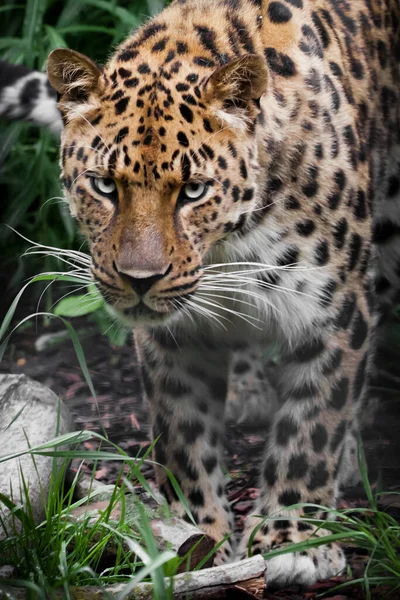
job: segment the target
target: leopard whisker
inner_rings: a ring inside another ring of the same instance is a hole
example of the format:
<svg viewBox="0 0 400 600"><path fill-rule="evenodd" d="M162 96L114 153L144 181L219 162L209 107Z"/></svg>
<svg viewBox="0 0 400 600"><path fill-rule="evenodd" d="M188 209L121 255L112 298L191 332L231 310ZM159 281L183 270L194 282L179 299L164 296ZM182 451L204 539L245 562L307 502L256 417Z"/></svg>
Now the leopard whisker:
<svg viewBox="0 0 400 600"><path fill-rule="evenodd" d="M241 215L250 213L252 214L259 211L268 209L272 206L281 202L282 202L282 197L278 199L273 201L266 204L261 205L254 207L250 207L246 210L240 213Z"/></svg>
<svg viewBox="0 0 400 600"><path fill-rule="evenodd" d="M67 254L75 258L79 262L83 262L81 263L91 265L91 257L86 253L82 252L78 250L62 249L55 247L44 245L33 241L22 234L13 228L13 227L6 224L6 226L24 240L32 244L32 248L29 248L25 251L28 252L34 248L40 248L44 250L48 250L57 254Z"/></svg>
<svg viewBox="0 0 400 600"><path fill-rule="evenodd" d="M297 270L304 271L317 270L324 269L324 266L310 267L307 265L300 265L300 263L293 263L286 265L271 265L257 262L247 261L240 261L236 262L220 263L208 265L203 266L204 271L209 271L213 269L219 269L234 266L250 266L255 267L255 270L251 270L250 272L255 272L267 270ZM228 271L228 273L246 273L247 269L241 269L236 271ZM226 272L217 271L217 274L224 275Z"/></svg>
<svg viewBox="0 0 400 600"><path fill-rule="evenodd" d="M93 283L97 285L93 280L88 278L86 275L74 270L67 271L55 271L43 272L38 275L34 275L29 278L29 280L32 280L39 276L50 276L54 278L51 283L58 281L60 277L67 276L71 276L82 281L82 283L86 283L88 285ZM75 284L79 286L79 283Z"/></svg>
<svg viewBox="0 0 400 600"><path fill-rule="evenodd" d="M54 204L64 204L68 205L69 203L67 199L63 196L53 196L44 202L42 206L40 208L39 213L41 213L44 207L50 202L56 200L58 200L59 201Z"/></svg>
<svg viewBox="0 0 400 600"><path fill-rule="evenodd" d="M68 265L72 267L76 270L80 270L82 273L85 272L90 273L89 267L77 267L76 263L71 261L64 257L65 255L61 253L56 253L47 251L35 250L30 251L26 251L22 256L40 255L55 258L61 262Z"/></svg>
<svg viewBox="0 0 400 600"><path fill-rule="evenodd" d="M225 299L240 303L249 306L254 307L254 304L245 300L239 299L241 298L236 298L220 294L210 293L213 291L218 291L219 293L219 290L212 288L207 288L203 288L209 290L208 292L202 290L196 292L196 295L201 297L208 296L206 297ZM221 290L224 291L228 291L226 290Z"/></svg>
<svg viewBox="0 0 400 600"><path fill-rule="evenodd" d="M189 310L187 308L184 302L178 299L172 299L172 303L173 307L177 308L190 318L191 322L195 325L195 322L193 317Z"/></svg>
<svg viewBox="0 0 400 600"><path fill-rule="evenodd" d="M192 300L187 300L187 305L193 309L194 313L199 314L202 318L211 319L217 323L221 327L225 330L227 330L226 326L221 322L221 319L226 320L224 321L231 322L227 318L214 312L207 308L199 305Z"/></svg>
<svg viewBox="0 0 400 600"><path fill-rule="evenodd" d="M221 133L230 129L230 128L231 127L227 126L213 132L204 140L192 151L196 153L202 148L203 145L208 143L212 138ZM216 179L214 180L218 182L218 183L222 183ZM211 176L210 179L212 179Z"/></svg>
<svg viewBox="0 0 400 600"><path fill-rule="evenodd" d="M86 285L82 285L76 289L74 289L66 293L58 299L52 304L50 308L52 309L59 302L65 298L82 290L82 289L86 289L88 287ZM85 297L91 297L93 301L93 298L89 291L87 293L82 296Z"/></svg>
<svg viewBox="0 0 400 600"><path fill-rule="evenodd" d="M85 116L78 111L69 106L68 109L70 112L75 113L75 116L82 118L93 130L100 139L104 144L108 152L110 152L110 149L108 145L105 141L104 139L99 132Z"/></svg>
<svg viewBox="0 0 400 600"><path fill-rule="evenodd" d="M280 203L285 199L282 195L281 197L279 197L275 200L262 205L257 208L250 208L242 213L240 214L253 213L262 210L268 209L272 206L276 205ZM265 187L263 191L266 192L270 191L274 193L274 189L271 187Z"/></svg>
<svg viewBox="0 0 400 600"><path fill-rule="evenodd" d="M40 304L42 300L43 297L47 291L55 281L56 280L52 280L46 285L39 297L38 300L36 308L36 312L39 313L40 311ZM37 323L37 320L36 321Z"/></svg>
<svg viewBox="0 0 400 600"><path fill-rule="evenodd" d="M257 318L250 315L246 315L243 313L228 308L219 303L210 301L200 297L196 297L197 301L214 307L229 313L242 319L249 324L259 329L252 321L262 322L262 320Z"/></svg>
<svg viewBox="0 0 400 600"><path fill-rule="evenodd" d="M122 325L119 320L118 317L115 317L112 321L109 326L106 330L102 331L102 335L104 336L109 332L111 328L116 326L117 328L117 332L121 331L122 329Z"/></svg>
<svg viewBox="0 0 400 600"><path fill-rule="evenodd" d="M235 296L238 292L248 297L252 297L257 300L261 301L262 304L267 305L274 311L281 314L281 312L268 298L250 290L244 290L239 288L219 287L206 286L202 287L199 287L201 293L203 289L208 291L227 292L232 292L234 295L230 299L233 301L240 301L240 299ZM255 305L249 305L256 307ZM195 292L198 293L198 291Z"/></svg>
<svg viewBox="0 0 400 600"><path fill-rule="evenodd" d="M96 148L94 148L90 145L82 145L81 148L88 149L92 153L103 155L104 155L104 153L103 149L100 150ZM67 146L64 147L68 150L71 148L75 148L76 144L71 144ZM109 151L109 149L107 146L107 150Z"/></svg>
<svg viewBox="0 0 400 600"><path fill-rule="evenodd" d="M167 324L165 325L168 331L176 345L179 351L180 350L181 352L181 348L178 343L169 326Z"/></svg>
<svg viewBox="0 0 400 600"><path fill-rule="evenodd" d="M77 176L73 181L72 180L71 187L75 184L77 180L88 172L93 172L93 167L89 167L77 175Z"/></svg>
<svg viewBox="0 0 400 600"><path fill-rule="evenodd" d="M279 291L291 295L298 295L307 297L314 300L318 300L320 298L316 295L307 293L300 290L293 289L269 282L248 278L228 278L227 277L228 281L224 280L224 283L217 281L207 280L206 283L208 284L210 283L215 286L223 285L227 283L233 286L236 284L241 285L244 287L249 285L270 290ZM252 290L243 290L242 288L241 293L250 293Z"/></svg>

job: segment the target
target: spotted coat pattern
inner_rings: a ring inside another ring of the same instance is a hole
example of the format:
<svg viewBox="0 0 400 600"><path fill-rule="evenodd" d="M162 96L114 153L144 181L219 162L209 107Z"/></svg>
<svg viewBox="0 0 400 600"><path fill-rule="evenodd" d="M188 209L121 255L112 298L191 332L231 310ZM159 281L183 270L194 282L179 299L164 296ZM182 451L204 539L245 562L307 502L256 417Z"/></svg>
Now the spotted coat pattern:
<svg viewBox="0 0 400 600"><path fill-rule="evenodd" d="M174 473L200 526L218 541L231 531L232 519L225 493L222 466L223 414L231 349L280 343L282 360L274 375L277 394L260 475L261 494L253 512L266 518L249 517L239 552L258 553L324 533L300 519L311 511L326 519L326 511L300 506L304 503L333 507L345 477L373 353L377 298L399 283L400 249L399 4L391 0L176 0L119 47L104 69L77 53L62 49L52 52L48 68L50 80L61 96L60 106L65 123L61 158L64 188L72 210L88 239L93 260L93 275L114 315L134 328L156 444L155 459ZM340 572L345 566L342 549L328 544L306 552L276 557L268 562L268 582L279 585L291 582L307 584ZM162 467L156 468L160 487L173 507L185 514ZM218 561L231 558L234 550L229 540L220 550ZM245 359L234 367L245 373L249 366Z"/></svg>

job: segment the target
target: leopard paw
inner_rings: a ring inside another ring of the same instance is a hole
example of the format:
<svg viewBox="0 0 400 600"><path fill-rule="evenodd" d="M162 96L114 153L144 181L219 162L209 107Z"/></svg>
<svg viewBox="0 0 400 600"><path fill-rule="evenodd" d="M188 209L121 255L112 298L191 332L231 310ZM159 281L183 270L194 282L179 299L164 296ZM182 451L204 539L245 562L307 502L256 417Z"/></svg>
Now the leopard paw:
<svg viewBox="0 0 400 600"><path fill-rule="evenodd" d="M300 552L289 552L266 560L266 585L272 587L280 587L293 584L298 584L308 586L320 581L339 575L344 571L346 564L344 553L338 544L330 543L325 545L310 548ZM321 537L330 534L325 530L317 530L313 527L298 520L297 526L293 523L291 528L280 530L270 529L266 524L254 537L250 550L250 554L267 554L272 550L277 550L286 546L290 543L294 544L306 541L310 538ZM299 524L301 530L304 526L307 531L298 531Z"/></svg>
<svg viewBox="0 0 400 600"><path fill-rule="evenodd" d="M282 586L290 584L299 584L308 586L322 580L327 580L334 576L339 575L345 570L346 563L343 551L337 544L330 544L316 547L300 552L283 554L272 558L266 561L267 568L266 573L266 582L267 586Z"/></svg>

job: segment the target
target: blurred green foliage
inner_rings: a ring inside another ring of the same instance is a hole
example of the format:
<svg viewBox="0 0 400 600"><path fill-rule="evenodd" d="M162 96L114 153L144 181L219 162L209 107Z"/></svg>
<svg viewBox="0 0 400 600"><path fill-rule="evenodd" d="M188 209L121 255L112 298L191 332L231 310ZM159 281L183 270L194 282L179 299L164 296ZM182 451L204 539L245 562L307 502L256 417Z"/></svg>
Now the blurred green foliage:
<svg viewBox="0 0 400 600"><path fill-rule="evenodd" d="M23 123L1 122L0 127L0 180L1 214L0 249L2 260L0 276L7 285L18 286L23 278L38 270L50 269L52 265L43 263L39 266L27 260L18 260L27 244L3 224L8 224L27 237L43 244L67 248L76 248L82 244L61 192L59 181L58 154L58 141L48 131ZM31 68L44 70L48 53L56 47L70 47L86 54L99 63L104 63L114 48L132 30L138 27L148 16L162 10L165 0L9 0L0 6L0 54L3 59L13 63L24 64Z"/></svg>

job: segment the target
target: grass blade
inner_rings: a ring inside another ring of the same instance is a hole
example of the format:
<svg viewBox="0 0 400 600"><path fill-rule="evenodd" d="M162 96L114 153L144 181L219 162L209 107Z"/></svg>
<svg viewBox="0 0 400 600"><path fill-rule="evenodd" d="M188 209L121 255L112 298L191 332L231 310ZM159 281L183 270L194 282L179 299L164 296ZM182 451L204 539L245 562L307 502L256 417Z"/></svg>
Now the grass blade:
<svg viewBox="0 0 400 600"><path fill-rule="evenodd" d="M37 312L39 313L32 314L24 318L15 327L0 346L0 361L1 361L8 344L8 342L11 336L22 324L30 319L35 318L39 316L43 316L60 319L67 329L72 341L77 358L85 380L93 397L96 398L96 394L88 368L82 346L78 336L72 325L68 321L63 318L48 312Z"/></svg>

